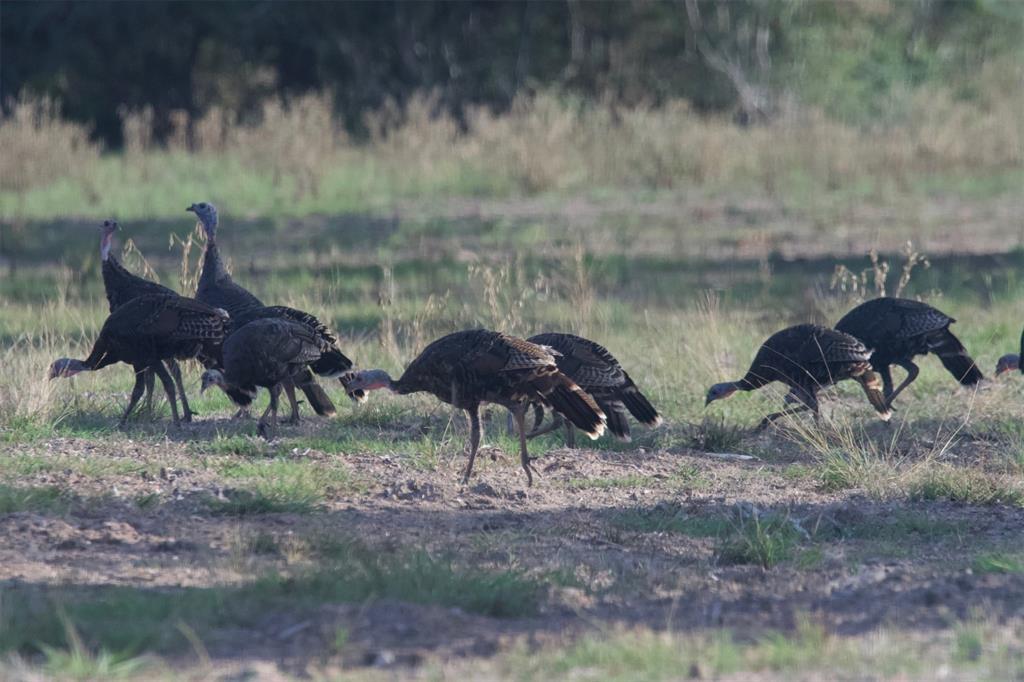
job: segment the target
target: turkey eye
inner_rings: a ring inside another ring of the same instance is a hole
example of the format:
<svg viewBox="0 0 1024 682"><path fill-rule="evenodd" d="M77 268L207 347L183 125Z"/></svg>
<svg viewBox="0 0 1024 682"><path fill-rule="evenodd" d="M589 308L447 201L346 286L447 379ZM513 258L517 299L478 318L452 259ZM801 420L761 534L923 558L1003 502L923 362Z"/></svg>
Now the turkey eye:
<svg viewBox="0 0 1024 682"><path fill-rule="evenodd" d="M201 203L200 206L201 209L206 209L207 207L208 206L204 203Z"/></svg>

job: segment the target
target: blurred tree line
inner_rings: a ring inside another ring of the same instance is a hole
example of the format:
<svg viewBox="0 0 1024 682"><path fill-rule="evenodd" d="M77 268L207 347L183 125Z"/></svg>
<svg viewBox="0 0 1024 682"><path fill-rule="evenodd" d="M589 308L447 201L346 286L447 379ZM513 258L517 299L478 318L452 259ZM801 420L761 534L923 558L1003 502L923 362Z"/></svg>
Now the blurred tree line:
<svg viewBox="0 0 1024 682"><path fill-rule="evenodd" d="M1001 58L1020 63L1024 3L1013 0L634 0L619 2L512 0L493 1L329 2L254 0L246 2L123 2L59 0L51 2L3 2L0 7L0 100L6 108L21 92L52 95L63 103L64 116L91 125L95 136L113 148L121 145L121 111L152 107L156 139L168 133L177 111L195 118L214 105L243 117L257 116L262 100L325 90L333 93L337 112L355 135L362 131L362 113L426 90L435 92L437 104L458 115L463 106L484 104L502 110L520 93L546 89L626 103L685 98L699 111L730 112L743 124L772 117L787 100L821 107L832 116L861 124L892 111L891 101L900 91L930 82L949 84L963 97L971 97L972 76L985 62Z"/></svg>

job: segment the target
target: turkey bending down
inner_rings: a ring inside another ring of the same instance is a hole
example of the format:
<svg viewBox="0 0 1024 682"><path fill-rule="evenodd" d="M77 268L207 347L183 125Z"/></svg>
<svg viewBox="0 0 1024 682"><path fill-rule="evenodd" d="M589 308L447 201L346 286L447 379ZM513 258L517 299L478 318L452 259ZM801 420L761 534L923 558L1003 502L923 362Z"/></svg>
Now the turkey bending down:
<svg viewBox="0 0 1024 682"><path fill-rule="evenodd" d="M432 342L408 366L400 378L394 381L385 370L364 370L353 374L349 384L350 389L372 390L386 388L397 394L429 392L442 401L466 411L470 425L469 459L462 480L467 483L471 474L480 439L479 406L486 402L502 405L511 411L519 431L521 464L527 476L528 485L532 485L532 471L524 426L527 404L534 402L550 407L592 438L598 438L605 430L606 416L591 397L557 368L555 357L550 350L519 338L488 330L478 329L453 333Z"/></svg>
<svg viewBox="0 0 1024 682"><path fill-rule="evenodd" d="M887 400L890 407L894 400L918 375L919 369L913 361L914 356L934 353L953 377L963 385L973 385L985 378L959 340L948 328L955 320L931 306L917 301L882 296L858 305L839 320L835 328L858 339L873 351L870 364L881 375ZM890 368L894 363L903 367L909 374L894 391Z"/></svg>
<svg viewBox="0 0 1024 682"><path fill-rule="evenodd" d="M111 313L127 302L140 296L149 294L178 295L176 292L160 284L140 277L127 270L111 253L111 248L114 234L119 228L118 223L112 219L104 221L101 230L100 251L102 267L101 268L105 291ZM166 366L174 380L182 403L183 420L189 423L195 414L189 406L179 366L174 358L165 361ZM145 401L147 411L151 412L155 374L150 368L144 371Z"/></svg>
<svg viewBox="0 0 1024 682"><path fill-rule="evenodd" d="M279 393L283 387L291 406L291 416L285 423L299 422L298 404L295 398L296 378L308 371L308 365L314 364L333 349L323 338L304 325L281 318L272 317L255 320L244 325L227 338L223 346L223 369L209 369L203 373L201 392L214 385L218 386L240 407L248 407L256 397L258 387L268 388L270 395L270 403L258 423L258 433L269 441L276 431Z"/></svg>
<svg viewBox="0 0 1024 682"><path fill-rule="evenodd" d="M358 403L365 400L367 394L363 390L349 391L347 385L353 363L338 347L338 339L332 330L310 313L284 306L268 306L247 311L240 320L232 320L232 328L239 328L251 321L258 319L275 318L284 319L305 326L327 349L316 362L309 365L309 369L319 376L339 379L351 399ZM305 374L300 376L300 382L304 380ZM314 384L315 388L322 390L318 385ZM330 400L324 395L325 400ZM300 383L300 387L306 384Z"/></svg>
<svg viewBox="0 0 1024 682"><path fill-rule="evenodd" d="M995 372L998 375L1011 370L1018 370L1022 373L1024 373L1024 345L1024 331L1022 331L1020 343L1020 351L1018 355L1013 353L1002 356L998 361Z"/></svg>
<svg viewBox="0 0 1024 682"><path fill-rule="evenodd" d="M575 382L594 399L606 416L608 430L617 437L626 441L630 441L630 429L626 411L640 422L655 427L661 424L662 418L610 352L598 343L582 337L565 333L546 333L530 337L528 341L554 350L558 369ZM544 413L541 405L535 405L536 422L535 430L527 436L532 437L555 430L564 420L556 415L548 427L540 429ZM568 447L575 447L574 426L566 424Z"/></svg>
<svg viewBox="0 0 1024 682"><path fill-rule="evenodd" d="M227 311L233 322L229 334L242 326L235 321L256 319L258 310L264 308L263 303L250 292L233 281L221 258L216 241L216 232L218 225L217 208L210 202L193 203L186 210L195 213L203 228L206 238L206 246L203 264L196 294L198 300ZM310 405L319 416L332 416L336 412L334 404L310 371L306 368L295 380L296 385L303 391Z"/></svg>
<svg viewBox="0 0 1024 682"><path fill-rule="evenodd" d="M133 299L118 307L106 320L88 358L84 360L62 358L55 361L50 368L50 378L69 377L83 371L95 371L120 361L132 365L136 377L130 400L119 425L123 426L144 392L144 372L150 368L162 381L171 407L174 423L179 423L174 387L163 363L170 358L183 359L196 358L206 362L220 356L227 320L226 313L194 300L176 295L148 294Z"/></svg>
<svg viewBox="0 0 1024 682"><path fill-rule="evenodd" d="M854 379L860 383L869 400L884 421L889 421L891 413L881 389L881 383L870 367L871 352L861 342L849 335L816 325L804 324L787 328L774 334L762 344L745 376L739 380L716 384L708 390L706 405L716 400L728 397L737 391L750 391L758 389L774 381L785 383L791 390L785 402L801 402L800 406L770 414L761 421L760 428L765 427L779 417L809 409L818 417L819 409L817 394L820 389L844 379Z"/></svg>

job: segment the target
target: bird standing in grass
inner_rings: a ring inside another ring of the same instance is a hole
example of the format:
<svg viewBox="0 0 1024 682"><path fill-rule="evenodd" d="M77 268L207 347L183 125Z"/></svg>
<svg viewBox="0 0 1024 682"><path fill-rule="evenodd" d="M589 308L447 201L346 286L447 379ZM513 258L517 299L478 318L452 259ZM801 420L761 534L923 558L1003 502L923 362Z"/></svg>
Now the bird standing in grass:
<svg viewBox="0 0 1024 682"><path fill-rule="evenodd" d="M1024 331L1022 331L1020 343L1020 350L1019 354L1007 354L1003 356L998 360L995 372L996 375L1001 375L1002 373L1014 370L1018 370L1024 374L1024 362L1021 361L1024 359Z"/></svg>
<svg viewBox="0 0 1024 682"><path fill-rule="evenodd" d="M469 459L462 480L464 484L469 481L480 440L479 405L487 402L502 405L512 412L519 433L521 465L527 476L528 485L532 485L531 459L528 453L524 423L526 408L532 401L550 407L592 438L597 438L604 432L606 417L598 405L574 382L558 369L555 356L549 349L516 337L483 329L455 332L432 342L409 365L399 379L395 380L383 369L356 371L349 383L349 389L372 390L386 388L397 394L428 392L444 402L466 411L470 425Z"/></svg>
<svg viewBox="0 0 1024 682"><path fill-rule="evenodd" d="M310 365L308 369L318 376L338 379L351 399L357 403L365 401L366 395L364 391L348 391L347 383L354 363L339 349L337 335L312 314L285 306L268 306L245 311L241 320L233 321L233 327L237 329L254 320L272 318L283 319L305 326L327 348L317 361ZM308 371L300 374L297 380L300 388L311 385ZM317 403L322 404L329 399L325 394Z"/></svg>
<svg viewBox="0 0 1024 682"><path fill-rule="evenodd" d="M171 406L174 424L179 422L174 386L163 364L165 360L195 358L206 361L220 356L220 346L224 340L227 314L197 301L172 294L150 294L135 298L118 307L106 320L89 356L84 360L60 358L51 365L49 378L70 377L82 371L95 371L120 361L133 366L136 378L129 403L119 423L122 427L143 394L145 371L152 370L161 379Z"/></svg>
<svg viewBox="0 0 1024 682"><path fill-rule="evenodd" d="M639 422L655 427L661 424L662 418L612 354L603 346L586 338L566 333L546 333L530 337L528 341L554 350L558 369L574 381L593 398L606 416L608 430L621 440L630 441L630 430L627 414L632 414ZM535 430L527 436L532 437L546 433L558 428L565 420L556 414L547 428L540 428L544 414L543 408L538 403L535 407L536 421ZM566 423L567 447L575 447L575 430L571 423Z"/></svg>
<svg viewBox="0 0 1024 682"><path fill-rule="evenodd" d="M111 252L113 237L120 225L114 220L108 219L102 223L100 244L101 268L105 291L111 313L129 301L143 295L154 294L177 296L176 292L158 283L140 277L128 271ZM183 421L189 422L195 414L190 408L184 387L179 364L173 358L165 361L166 366L175 382L182 404ZM150 368L144 371L145 401L147 410L151 412L155 374Z"/></svg>
<svg viewBox="0 0 1024 682"><path fill-rule="evenodd" d="M186 210L195 213L201 224L206 238L206 247L202 269L195 298L212 306L222 308L228 312L232 320L230 335L248 321L267 316L288 317L271 312L276 308L267 308L257 297L235 282L222 261L216 239L219 220L216 207L210 201L191 204ZM323 388L317 383L313 374L308 368L294 378L296 386L302 390L315 413L322 416L333 416L336 412L335 406ZM312 318L319 327L319 321Z"/></svg>
<svg viewBox="0 0 1024 682"><path fill-rule="evenodd" d="M953 377L964 386L974 385L985 378L962 344L949 328L955 320L933 307L917 301L888 297L881 297L862 303L850 311L836 324L835 328L856 338L872 350L871 365L881 376L887 401L890 406L898 395L917 378L920 369L913 361L914 356L934 353ZM909 374L894 391L890 368L894 363L903 367Z"/></svg>
<svg viewBox="0 0 1024 682"><path fill-rule="evenodd" d="M816 325L803 324L787 328L772 335L762 344L746 374L739 380L715 384L708 391L706 405L740 391L756 390L774 381L785 383L791 389L786 399L786 403L797 402L801 404L766 416L759 425L762 429L779 417L810 409L819 418L819 405L817 395L820 389L845 379L853 379L860 383L869 400L884 421L891 419L891 412L881 391L881 382L871 370L870 362L871 352L861 342L849 335Z"/></svg>
<svg viewBox="0 0 1024 682"><path fill-rule="evenodd" d="M299 423L298 404L295 397L296 378L308 371L308 365L317 363L324 355L332 352L331 345L305 325L280 318L263 318L247 323L228 337L223 346L223 369L207 369L202 376L202 392L215 385L221 388L235 404L246 409L256 397L258 387L267 388L270 394L270 403L258 423L258 433L268 440L272 439L277 427L278 398L283 387L290 403L292 416L285 423Z"/></svg>

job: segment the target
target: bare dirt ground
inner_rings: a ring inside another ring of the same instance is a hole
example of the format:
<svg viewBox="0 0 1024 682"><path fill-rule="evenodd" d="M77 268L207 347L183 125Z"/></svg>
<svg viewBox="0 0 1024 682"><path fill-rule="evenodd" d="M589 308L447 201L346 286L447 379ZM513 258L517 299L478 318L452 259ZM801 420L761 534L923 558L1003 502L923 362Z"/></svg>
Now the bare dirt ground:
<svg viewBox="0 0 1024 682"><path fill-rule="evenodd" d="M59 514L19 512L0 516L0 584L28 589L61 586L71 595L110 585L170 591L240 583L269 570L284 570L309 560L301 550L307 538L358 537L381 551L422 548L471 565L522 569L547 585L538 614L524 618L491 618L440 606L424 606L388 600L265 613L245 628L220 631L204 642L205 652L184 652L171 666L191 669L207 655L209 670L265 678L337 668L384 667L401 676L415 675L423 662L446 663L486 658L515 647L541 647L617 626L696 632L725 627L744 637L771 630L791 631L806 619L839 636L866 634L884 626L924 634L981 616L1012 627L1024 627L1024 574L976 572L971 563L980 552L1020 547L1024 508L875 500L856 490L825 492L806 462L797 457L728 459L679 447L616 451L555 448L538 461L539 480L528 490L516 458L495 448L485 449L470 485L459 485L460 446L449 447L434 471L415 466L401 455L336 454L278 447L277 457L347 470L355 484L330 493L314 514L277 513L228 516L211 513L206 499L230 496L232 483L211 469L188 439L133 440L131 435L99 440L55 439L29 446L42 458L110 458L131 473L84 474L77 465L20 476L19 486L58 486L79 496L69 510ZM770 569L721 561L714 532L700 532L700 523L754 508L784 514L801 536L791 557ZM272 537L270 549L255 552L246 537ZM755 451L780 439L770 434L750 438ZM187 438L202 436L209 423L190 426ZM348 633L342 646L335 641L340 628Z"/></svg>

